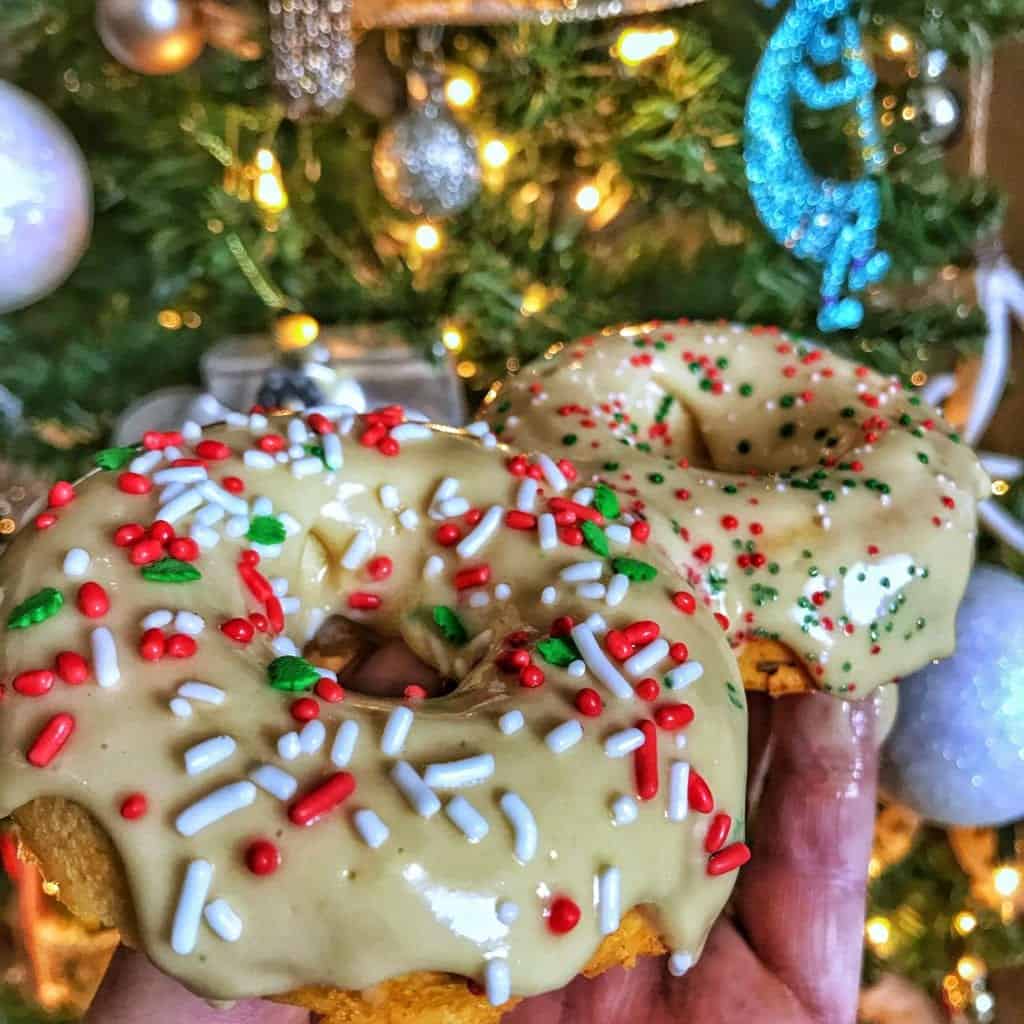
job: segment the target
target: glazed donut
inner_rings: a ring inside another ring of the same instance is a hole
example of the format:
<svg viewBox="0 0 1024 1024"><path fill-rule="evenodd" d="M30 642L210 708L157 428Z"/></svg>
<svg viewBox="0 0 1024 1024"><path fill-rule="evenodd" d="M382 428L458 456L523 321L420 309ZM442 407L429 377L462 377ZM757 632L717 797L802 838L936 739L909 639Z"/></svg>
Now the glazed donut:
<svg viewBox="0 0 1024 1024"><path fill-rule="evenodd" d="M978 500L988 493L988 481L973 452L952 432L938 411L899 383L774 329L682 321L620 327L551 350L489 394L483 414L503 443L575 459L587 481L601 480L620 491L630 511L650 523L652 543L664 552L726 626L748 688L784 693L816 687L856 699L954 649L954 618L972 562Z"/></svg>
<svg viewBox="0 0 1024 1024"><path fill-rule="evenodd" d="M292 417L236 416L219 428L147 435L142 446L102 452L96 470L77 484L55 484L47 508L17 537L2 564L4 714L0 718L0 813L15 813L25 845L76 913L115 924L162 968L211 1000L269 994L313 1008L331 1020L453 1020L495 1020L514 997L557 988L579 973L668 949L670 969L680 974L697 956L749 853L743 842L746 714L743 686L724 631L648 540L648 526L610 486L582 480L572 461L503 451L483 425L465 431L410 422L392 406L363 418L329 407ZM428 700L414 687L392 700L352 692L301 656L326 615L337 610L383 637L398 637L458 685L450 694Z"/></svg>

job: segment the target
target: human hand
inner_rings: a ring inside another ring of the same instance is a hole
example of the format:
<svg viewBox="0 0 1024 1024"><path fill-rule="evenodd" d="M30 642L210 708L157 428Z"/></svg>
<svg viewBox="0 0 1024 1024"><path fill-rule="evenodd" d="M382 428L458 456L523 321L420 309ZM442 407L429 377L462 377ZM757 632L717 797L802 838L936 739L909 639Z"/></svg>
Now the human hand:
<svg viewBox="0 0 1024 1024"><path fill-rule="evenodd" d="M853 1024L857 1008L867 873L875 817L877 699L852 704L819 694L772 699L750 694L750 777L755 788L764 780L752 826L753 861L741 873L732 917L723 917L713 929L700 960L684 978L672 978L661 959L643 958L633 970L615 969L593 980L578 979L561 991L527 999L506 1018L507 1024L623 1024L642 1019L648 1024ZM123 950L117 954L88 1019L95 1024L310 1024L306 1011L250 1000L218 1012L152 967L142 956ZM360 668L361 689L370 679L378 692L386 692L397 677L409 683L416 668L408 653L392 646Z"/></svg>

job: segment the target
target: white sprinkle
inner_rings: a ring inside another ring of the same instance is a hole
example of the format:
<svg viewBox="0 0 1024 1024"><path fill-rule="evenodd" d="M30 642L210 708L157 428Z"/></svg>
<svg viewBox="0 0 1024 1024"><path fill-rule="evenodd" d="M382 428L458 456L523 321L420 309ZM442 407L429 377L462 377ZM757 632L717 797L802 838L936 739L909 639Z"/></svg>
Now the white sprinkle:
<svg viewBox="0 0 1024 1024"><path fill-rule="evenodd" d="M632 796L626 795L621 795L614 800L612 804L612 814L613 820L616 825L625 825L633 823L636 819L638 815L638 805L636 800Z"/></svg>
<svg viewBox="0 0 1024 1024"><path fill-rule="evenodd" d="M447 499L436 506L438 514L442 518L450 518L462 515L469 510L470 506L469 502L463 497L459 496Z"/></svg>
<svg viewBox="0 0 1024 1024"><path fill-rule="evenodd" d="M683 976L692 966L694 961L692 956L682 951L676 951L671 954L668 960L668 967L669 973L676 977Z"/></svg>
<svg viewBox="0 0 1024 1024"><path fill-rule="evenodd" d="M267 429L269 422L267 415L259 413L250 413L248 419L248 427L251 432L257 433L261 433Z"/></svg>
<svg viewBox="0 0 1024 1024"><path fill-rule="evenodd" d="M217 899L205 906L204 915L209 926L221 939L227 942L235 942L241 937L243 930L242 920L226 901L222 899Z"/></svg>
<svg viewBox="0 0 1024 1024"><path fill-rule="evenodd" d="M202 428L198 423L191 419L185 421L181 426L180 431L185 442L192 444L199 440L202 434Z"/></svg>
<svg viewBox="0 0 1024 1024"><path fill-rule="evenodd" d="M497 600L504 601L508 599L511 595L511 588L509 584L501 582L494 586L494 595Z"/></svg>
<svg viewBox="0 0 1024 1024"><path fill-rule="evenodd" d="M630 584L629 578L620 573L614 573L608 585L606 593L606 603L611 607L616 607L623 601L628 592Z"/></svg>
<svg viewBox="0 0 1024 1024"><path fill-rule="evenodd" d="M365 808L356 811L352 818L354 826L366 844L373 849L379 848L388 838L390 834L388 827L374 811Z"/></svg>
<svg viewBox="0 0 1024 1024"><path fill-rule="evenodd" d="M341 560L342 567L350 571L355 570L365 563L373 552L375 547L373 535L369 530L362 528L357 531L347 547Z"/></svg>
<svg viewBox="0 0 1024 1024"><path fill-rule="evenodd" d="M388 510L393 510L399 507L400 501L398 491L393 485L385 484L380 487L379 492L379 499L383 507Z"/></svg>
<svg viewBox="0 0 1024 1024"><path fill-rule="evenodd" d="M177 613L174 622L175 631L181 633L191 636L196 636L201 634L205 627L205 622L203 618L192 611L182 610Z"/></svg>
<svg viewBox="0 0 1024 1024"><path fill-rule="evenodd" d="M604 634L608 629L607 624L601 615L595 612L590 615L583 623L595 636Z"/></svg>
<svg viewBox="0 0 1024 1024"><path fill-rule="evenodd" d="M324 469L323 464L318 456L307 456L292 463L291 467L292 475L297 479L301 479L319 473Z"/></svg>
<svg viewBox="0 0 1024 1024"><path fill-rule="evenodd" d="M671 670L665 677L666 684L670 690L678 690L689 686L703 675L703 667L701 663L696 661L688 661Z"/></svg>
<svg viewBox="0 0 1024 1024"><path fill-rule="evenodd" d="M269 497L265 496L257 496L253 501L251 511L252 516L271 516L273 513L273 503Z"/></svg>
<svg viewBox="0 0 1024 1024"><path fill-rule="evenodd" d="M541 603L545 605L552 605L556 603L557 599L557 592L555 587L549 585L543 588L540 597Z"/></svg>
<svg viewBox="0 0 1024 1024"><path fill-rule="evenodd" d="M281 599L281 606L283 614L288 615L295 615L301 608L301 600L297 597L292 596Z"/></svg>
<svg viewBox="0 0 1024 1024"><path fill-rule="evenodd" d="M516 503L516 508L521 511L532 513L535 506L535 501L539 487L538 481L526 476L521 482L517 490Z"/></svg>
<svg viewBox="0 0 1024 1024"><path fill-rule="evenodd" d="M256 449L249 449L244 452L243 457L243 461L246 466L253 469L266 470L273 469L277 464L275 458L269 453Z"/></svg>
<svg viewBox="0 0 1024 1024"><path fill-rule="evenodd" d="M199 546L202 550L209 550L217 546L221 539L220 534L208 527L198 523L193 523L189 531L189 535Z"/></svg>
<svg viewBox="0 0 1024 1024"><path fill-rule="evenodd" d="M675 761L670 764L669 773L666 815L670 821L677 822L685 820L688 809L688 786L690 767L688 763L681 761Z"/></svg>
<svg viewBox="0 0 1024 1024"><path fill-rule="evenodd" d="M493 958L487 961L485 969L485 990L489 1003L493 1006L500 1006L507 1002L511 996L510 968L506 959L502 958Z"/></svg>
<svg viewBox="0 0 1024 1024"><path fill-rule="evenodd" d="M540 546L544 550L550 550L558 546L558 541L557 526L553 515L549 513L542 513L538 518L538 534Z"/></svg>
<svg viewBox="0 0 1024 1024"><path fill-rule="evenodd" d="M405 797L415 811L424 818L430 818L440 810L441 804L440 800L434 792L428 787L408 762L398 761L393 766L389 776Z"/></svg>
<svg viewBox="0 0 1024 1024"><path fill-rule="evenodd" d="M293 417L288 424L287 432L289 440L294 444L301 444L307 441L309 437L309 432L303 421L297 417Z"/></svg>
<svg viewBox="0 0 1024 1024"><path fill-rule="evenodd" d="M414 530L418 527L419 521L419 516L412 508L406 508L398 516L399 523L407 530Z"/></svg>
<svg viewBox="0 0 1024 1024"><path fill-rule="evenodd" d="M186 750L184 754L185 768L188 775L198 775L210 769L231 756L236 748L236 742L231 736L221 735L203 741Z"/></svg>
<svg viewBox="0 0 1024 1024"><path fill-rule="evenodd" d="M280 451L275 453L273 457L275 462L279 464L286 464L291 461L287 451Z"/></svg>
<svg viewBox="0 0 1024 1024"><path fill-rule="evenodd" d="M628 527L619 523L612 523L605 527L605 535L609 541L621 546L627 546L631 543L632 537L631 533Z"/></svg>
<svg viewBox="0 0 1024 1024"><path fill-rule="evenodd" d="M428 427L415 423L405 423L393 427L390 432L390 436L396 441L402 443L427 439L431 437L434 433Z"/></svg>
<svg viewBox="0 0 1024 1024"><path fill-rule="evenodd" d="M225 516L225 509L221 506L213 503L209 503L202 506L196 513L194 518L194 522L199 525L206 527L210 527L221 521Z"/></svg>
<svg viewBox="0 0 1024 1024"><path fill-rule="evenodd" d="M251 524L249 518L244 516L233 516L226 521L225 528L225 533L229 538L236 539L243 537L248 533Z"/></svg>
<svg viewBox="0 0 1024 1024"><path fill-rule="evenodd" d="M651 641L630 657L623 663L623 667L627 674L636 678L643 676L659 662L668 656L670 646L667 640L661 636Z"/></svg>
<svg viewBox="0 0 1024 1024"><path fill-rule="evenodd" d="M590 487L584 487L573 493L572 500L576 503L585 506L590 506L593 501L595 493L594 489Z"/></svg>
<svg viewBox="0 0 1024 1024"><path fill-rule="evenodd" d="M627 728L627 729L614 733L605 739L604 750L607 757L614 758L621 758L643 746L646 740L643 732L637 728Z"/></svg>
<svg viewBox="0 0 1024 1024"><path fill-rule="evenodd" d="M331 432L322 436L323 456L325 463L330 470L336 470L342 467L343 463L343 453L340 439L337 434Z"/></svg>
<svg viewBox="0 0 1024 1024"><path fill-rule="evenodd" d="M438 555L431 555L426 559L423 569L423 578L433 578L441 574L444 569L444 561L442 557Z"/></svg>
<svg viewBox="0 0 1024 1024"><path fill-rule="evenodd" d="M482 754L453 761L434 763L427 766L424 773L424 782L433 788L445 790L479 785L492 776L496 765L492 754Z"/></svg>
<svg viewBox="0 0 1024 1024"><path fill-rule="evenodd" d="M489 431L489 427L487 423L483 421L477 421L469 424L465 427L466 432L475 437L479 438Z"/></svg>
<svg viewBox="0 0 1024 1024"><path fill-rule="evenodd" d="M335 682L338 680L338 673L332 670L319 666L315 666L316 670L319 674L320 678L325 678Z"/></svg>
<svg viewBox="0 0 1024 1024"><path fill-rule="evenodd" d="M182 836L191 837L203 829L227 816L252 804L256 796L256 788L251 782L242 780L219 788L191 805L176 818L175 827Z"/></svg>
<svg viewBox="0 0 1024 1024"><path fill-rule="evenodd" d="M545 479L554 491L559 492L565 490L568 485L568 481L556 464L549 456L543 453L539 453L536 458L537 463L540 467Z"/></svg>
<svg viewBox="0 0 1024 1024"><path fill-rule="evenodd" d="M621 873L618 867L608 867L598 875L598 918L600 935L612 935L619 927L621 916Z"/></svg>
<svg viewBox="0 0 1024 1024"><path fill-rule="evenodd" d="M450 477L445 477L441 481L435 491L430 503L432 506L441 504L445 501L453 497L457 492L459 487L459 483L457 479Z"/></svg>
<svg viewBox="0 0 1024 1024"><path fill-rule="evenodd" d="M156 518L174 524L203 503L203 499L197 489L189 489L159 509Z"/></svg>
<svg viewBox="0 0 1024 1024"><path fill-rule="evenodd" d="M172 923L171 942L172 949L180 955L190 955L194 950L197 942L202 910L209 890L213 875L213 866L206 860L198 859L190 862L186 871Z"/></svg>
<svg viewBox="0 0 1024 1024"><path fill-rule="evenodd" d="M277 517L279 521L285 529L286 536L291 537L301 532L302 528L301 524L290 513L284 512L280 512Z"/></svg>
<svg viewBox="0 0 1024 1024"><path fill-rule="evenodd" d="M623 700L632 700L634 695L634 690L609 659L598 643L590 626L585 622L572 627L571 635L587 667L614 695Z"/></svg>
<svg viewBox="0 0 1024 1024"><path fill-rule="evenodd" d="M359 723L353 720L346 720L340 724L331 748L330 757L333 764L338 767L345 767L349 764L357 742L359 733Z"/></svg>
<svg viewBox="0 0 1024 1024"><path fill-rule="evenodd" d="M142 630L157 629L161 629L168 625L172 622L174 617L172 612L166 609L157 609L150 613L141 620L140 627Z"/></svg>
<svg viewBox="0 0 1024 1024"><path fill-rule="evenodd" d="M318 719L312 719L305 724L299 733L299 742L302 753L308 755L317 752L323 744L326 737L326 729L322 721Z"/></svg>
<svg viewBox="0 0 1024 1024"><path fill-rule="evenodd" d="M249 778L262 789L271 795L282 801L287 801L294 795L298 787L298 782L292 775L277 766L269 764L260 764L249 773Z"/></svg>
<svg viewBox="0 0 1024 1024"><path fill-rule="evenodd" d="M301 754L301 746L297 731L290 731L281 735L278 740L276 745L279 756L283 759L290 761L295 759Z"/></svg>
<svg viewBox="0 0 1024 1024"><path fill-rule="evenodd" d="M84 575L88 570L91 563L91 557L88 551L79 547L68 549L63 564L63 572L70 577L79 577Z"/></svg>
<svg viewBox="0 0 1024 1024"><path fill-rule="evenodd" d="M448 802L444 809L446 815L452 822L466 837L470 843L476 843L485 838L489 830L489 826L486 820L472 804L461 795L457 795Z"/></svg>
<svg viewBox="0 0 1024 1024"><path fill-rule="evenodd" d="M595 582L589 582L579 585L576 589L576 595L581 598L591 600L599 600L604 598L606 594L606 589L603 584Z"/></svg>
<svg viewBox="0 0 1024 1024"><path fill-rule="evenodd" d="M522 729L525 723L523 713L517 709L513 709L501 715L498 721L498 726L501 732L505 735L511 735L516 733Z"/></svg>
<svg viewBox="0 0 1024 1024"><path fill-rule="evenodd" d="M598 560L593 560L574 563L561 570L559 576L564 582L577 583L600 580L604 570L604 563Z"/></svg>
<svg viewBox="0 0 1024 1024"><path fill-rule="evenodd" d="M187 681L178 687L177 692L181 697L221 706L226 698L225 691L209 684L198 681Z"/></svg>
<svg viewBox="0 0 1024 1024"><path fill-rule="evenodd" d="M456 547L457 554L463 558L471 557L480 551L500 528L504 515L504 511L502 507L496 505L489 508L476 526Z"/></svg>
<svg viewBox="0 0 1024 1024"><path fill-rule="evenodd" d="M169 703L169 708L175 716L182 718L187 718L191 716L192 712L192 708L188 701L180 697L174 697Z"/></svg>
<svg viewBox="0 0 1024 1024"><path fill-rule="evenodd" d="M182 484L172 484L161 491L159 498L160 504L165 504L183 493L186 489L186 485Z"/></svg>
<svg viewBox="0 0 1024 1024"><path fill-rule="evenodd" d="M481 440L484 448L491 449L497 447L498 441L497 437L494 433L488 432L482 436Z"/></svg>
<svg viewBox="0 0 1024 1024"><path fill-rule="evenodd" d="M414 720L414 713L405 705L394 708L388 719L382 734L380 746L382 753L390 757L396 757L401 753Z"/></svg>
<svg viewBox="0 0 1024 1024"><path fill-rule="evenodd" d="M496 905L496 917L503 925L510 926L519 918L519 908L518 904L510 900L499 900Z"/></svg>
<svg viewBox="0 0 1024 1024"><path fill-rule="evenodd" d="M549 749L556 754L561 754L576 745L583 738L583 730L579 720L571 719L557 726L545 735L544 740Z"/></svg>
<svg viewBox="0 0 1024 1024"><path fill-rule="evenodd" d="M227 425L234 427L244 427L247 423L247 419L246 415L236 411L226 410L224 413L224 420Z"/></svg>
<svg viewBox="0 0 1024 1024"><path fill-rule="evenodd" d="M582 678L586 672L586 665L581 659L574 659L567 667L567 671L570 676L574 678Z"/></svg>
<svg viewBox="0 0 1024 1024"><path fill-rule="evenodd" d="M279 656L296 656L300 653L298 648L289 637L279 636L272 641L271 647L275 654Z"/></svg>
<svg viewBox="0 0 1024 1024"><path fill-rule="evenodd" d="M538 838L536 822L530 809L516 793L509 791L500 798L499 806L513 828L515 857L524 863L531 861L536 853Z"/></svg>
<svg viewBox="0 0 1024 1024"><path fill-rule="evenodd" d="M307 453L305 448L303 445L295 444L286 449L286 453L291 461L295 461L304 458Z"/></svg>
<svg viewBox="0 0 1024 1024"><path fill-rule="evenodd" d="M120 673L116 643L115 639L110 629L106 627L98 627L91 632L91 646L93 658L93 667L98 685L104 689L113 686L120 680Z"/></svg>
<svg viewBox="0 0 1024 1024"><path fill-rule="evenodd" d="M224 508L230 515L248 515L248 504L246 500L229 492L213 481L207 480L198 489L206 500Z"/></svg>
<svg viewBox="0 0 1024 1024"><path fill-rule="evenodd" d="M132 460L129 466L129 471L147 476L164 458L164 453L160 450L150 450L138 456Z"/></svg>
<svg viewBox="0 0 1024 1024"><path fill-rule="evenodd" d="M279 598L284 597L288 592L289 587L288 580L284 577L274 577L269 580L273 593Z"/></svg>
<svg viewBox="0 0 1024 1024"><path fill-rule="evenodd" d="M152 478L153 483L161 487L170 484L188 484L201 482L208 479L208 474L206 468L202 466L183 466L164 469L155 473Z"/></svg>
<svg viewBox="0 0 1024 1024"><path fill-rule="evenodd" d="M484 591L478 591L473 592L469 597L467 602L470 608L479 608L487 606L490 602L490 596Z"/></svg>

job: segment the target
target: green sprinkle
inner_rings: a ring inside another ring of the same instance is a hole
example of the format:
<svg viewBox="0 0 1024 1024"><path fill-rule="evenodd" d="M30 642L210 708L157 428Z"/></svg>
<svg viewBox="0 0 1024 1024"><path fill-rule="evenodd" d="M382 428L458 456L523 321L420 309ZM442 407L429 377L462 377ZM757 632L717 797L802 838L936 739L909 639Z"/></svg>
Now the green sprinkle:
<svg viewBox="0 0 1024 1024"><path fill-rule="evenodd" d="M610 553L606 536L603 530L593 522L584 520L580 528L587 546L593 551L603 557L607 557Z"/></svg>
<svg viewBox="0 0 1024 1024"><path fill-rule="evenodd" d="M614 572L622 574L632 581L645 582L655 579L657 575L657 569L648 563L637 559L626 557L617 557L612 560L612 568Z"/></svg>
<svg viewBox="0 0 1024 1024"><path fill-rule="evenodd" d="M578 439L577 435L573 433L564 434L561 439L562 444L566 446L572 446L576 444Z"/></svg>
<svg viewBox="0 0 1024 1024"><path fill-rule="evenodd" d="M796 397L791 394L785 394L780 397L779 402L780 406L784 408L790 408L796 403Z"/></svg>
<svg viewBox="0 0 1024 1024"><path fill-rule="evenodd" d="M929 456L924 452L917 452L917 458L920 463L927 465L929 462Z"/></svg>
<svg viewBox="0 0 1024 1024"><path fill-rule="evenodd" d="M705 378L700 381L699 387L702 389L700 390L709 391L712 389L712 382L709 378Z"/></svg>
<svg viewBox="0 0 1024 1024"><path fill-rule="evenodd" d="M561 667L567 666L581 657L575 645L570 638L552 636L537 643L537 651L546 663Z"/></svg>
<svg viewBox="0 0 1024 1024"><path fill-rule="evenodd" d="M617 471L620 467L620 463L613 461L608 461L603 464L603 468L605 471L612 472Z"/></svg>
<svg viewBox="0 0 1024 1024"><path fill-rule="evenodd" d="M852 407L847 406L841 409L841 416L844 418L853 418L856 414L856 410Z"/></svg>
<svg viewBox="0 0 1024 1024"><path fill-rule="evenodd" d="M169 583L179 583L192 582L201 579L200 571L187 562L172 558L164 558L142 567L141 572L143 578L150 582Z"/></svg>
<svg viewBox="0 0 1024 1024"><path fill-rule="evenodd" d="M741 439L737 445L737 451L741 454L748 454L751 450L751 445L750 441L746 439Z"/></svg>
<svg viewBox="0 0 1024 1024"><path fill-rule="evenodd" d="M655 418L656 422L662 422L666 417L673 402L673 396L669 395L665 395L662 399L656 412Z"/></svg>
<svg viewBox="0 0 1024 1024"><path fill-rule="evenodd" d="M652 449L649 443L645 442L639 442L636 446L639 451L650 453Z"/></svg>
<svg viewBox="0 0 1024 1024"><path fill-rule="evenodd" d="M740 395L744 397L748 397L752 395L754 390L753 385L749 383L745 383L740 385L738 390Z"/></svg>
<svg viewBox="0 0 1024 1024"><path fill-rule="evenodd" d="M287 692L297 692L307 690L313 687L320 678L320 674L314 666L303 658L296 656L282 656L271 661L267 668L269 684L272 688Z"/></svg>
<svg viewBox="0 0 1024 1024"><path fill-rule="evenodd" d="M648 474L647 479L651 482L655 484L659 484L663 483L665 478L663 474L656 472Z"/></svg>
<svg viewBox="0 0 1024 1024"><path fill-rule="evenodd" d="M720 369L724 369L728 368L729 364L729 359L723 356L716 359L716 366Z"/></svg>
<svg viewBox="0 0 1024 1024"><path fill-rule="evenodd" d="M444 639L455 646L463 646L469 639L468 631L456 612L450 607L437 605L433 607L432 614L433 620Z"/></svg>
<svg viewBox="0 0 1024 1024"><path fill-rule="evenodd" d="M744 710L745 703L737 686L732 681L726 681L727 696L730 703L739 710Z"/></svg>
<svg viewBox="0 0 1024 1024"><path fill-rule="evenodd" d="M13 609L8 619L8 629L23 629L42 622L57 614L64 604L64 598L61 592L53 588L44 588L28 598Z"/></svg>
<svg viewBox="0 0 1024 1024"><path fill-rule="evenodd" d="M264 515L253 518L246 536L252 543L268 546L278 545L284 542L286 538L286 531L284 526L277 517Z"/></svg>
<svg viewBox="0 0 1024 1024"><path fill-rule="evenodd" d="M620 504L616 493L606 485L602 483L596 486L593 505L601 515L608 519L617 519L621 513Z"/></svg>
<svg viewBox="0 0 1024 1024"><path fill-rule="evenodd" d="M103 449L95 454L94 461L96 466L104 470L113 471L121 469L131 461L137 454L139 450L137 446L122 446Z"/></svg>
<svg viewBox="0 0 1024 1024"><path fill-rule="evenodd" d="M784 438L790 438L796 433L796 424L792 422L785 422L779 429L779 435Z"/></svg>
<svg viewBox="0 0 1024 1024"><path fill-rule="evenodd" d="M501 402L497 405L496 410L499 413L504 413L508 411L511 407L511 402L506 399Z"/></svg>

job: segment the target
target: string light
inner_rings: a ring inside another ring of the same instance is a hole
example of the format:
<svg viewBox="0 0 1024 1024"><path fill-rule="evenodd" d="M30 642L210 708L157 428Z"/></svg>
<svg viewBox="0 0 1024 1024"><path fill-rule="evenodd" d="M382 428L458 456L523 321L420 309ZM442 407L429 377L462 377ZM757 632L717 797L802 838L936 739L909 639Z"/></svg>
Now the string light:
<svg viewBox="0 0 1024 1024"><path fill-rule="evenodd" d="M597 186L591 183L581 186L577 191L574 198L576 206L582 211L586 213L594 212L600 204L601 200L601 193Z"/></svg>
<svg viewBox="0 0 1024 1024"><path fill-rule="evenodd" d="M507 144L500 139L494 138L485 143L482 150L482 159L485 165L494 169L502 168L507 164L511 156L511 152Z"/></svg>
<svg viewBox="0 0 1024 1024"><path fill-rule="evenodd" d="M479 91L478 84L475 76L467 72L461 72L447 80L445 87L445 97L450 106L460 109L470 108L475 102Z"/></svg>
<svg viewBox="0 0 1024 1024"><path fill-rule="evenodd" d="M442 343L449 352L456 353L460 351L464 344L464 337L462 332L456 324L452 323L448 323L443 326L441 337Z"/></svg>
<svg viewBox="0 0 1024 1024"><path fill-rule="evenodd" d="M414 244L421 250L425 252L433 252L439 249L442 243L441 234L437 227L428 222L421 222L415 228L413 234Z"/></svg>
<svg viewBox="0 0 1024 1024"><path fill-rule="evenodd" d="M673 28L646 28L633 27L622 30L612 50L614 56L627 66L634 67L663 54L676 45L678 41L678 34Z"/></svg>
<svg viewBox="0 0 1024 1024"><path fill-rule="evenodd" d="M458 363L456 367L456 371L459 377L465 379L473 378L477 371L476 363L470 360L463 360Z"/></svg>
<svg viewBox="0 0 1024 1024"><path fill-rule="evenodd" d="M1020 887L1021 877L1018 869L1010 865L1002 865L993 872L993 886L998 894L1004 898L1008 898L1014 895ZM995 488L993 484L993 491L995 494Z"/></svg>
<svg viewBox="0 0 1024 1024"><path fill-rule="evenodd" d="M257 151L254 163L256 175L253 191L253 198L257 205L267 213L278 214L288 206L288 198L277 159L269 149L262 148Z"/></svg>
<svg viewBox="0 0 1024 1024"><path fill-rule="evenodd" d="M281 350L292 351L304 348L316 341L320 332L320 325L314 317L308 314L297 313L281 316L274 322L274 335L276 343Z"/></svg>
<svg viewBox="0 0 1024 1024"><path fill-rule="evenodd" d="M971 911L961 911L955 917L953 923L954 930L961 936L969 935L977 926L977 918Z"/></svg>
<svg viewBox="0 0 1024 1024"><path fill-rule="evenodd" d="M986 969L984 962L978 957L971 955L965 955L958 960L956 967L956 974L967 983L984 976Z"/></svg>
<svg viewBox="0 0 1024 1024"><path fill-rule="evenodd" d="M868 919L865 925L865 934L869 943L877 949L888 944L891 937L891 923L886 917L876 916Z"/></svg>
<svg viewBox="0 0 1024 1024"><path fill-rule="evenodd" d="M202 317L198 312L190 310L182 313L182 321L185 327L191 329L196 329L202 325Z"/></svg>
<svg viewBox="0 0 1024 1024"><path fill-rule="evenodd" d="M886 40L886 44L890 52L895 55L905 55L911 50L911 41L909 36L903 31L899 29L892 29L888 34Z"/></svg>
<svg viewBox="0 0 1024 1024"><path fill-rule="evenodd" d="M996 496L1004 496L1010 490L1009 483L1005 480L1001 479L997 479L992 481L991 488L992 494Z"/></svg>
<svg viewBox="0 0 1024 1024"><path fill-rule="evenodd" d="M550 302L550 293L548 288L539 282L534 282L527 287L523 294L520 310L524 316L530 316L542 311Z"/></svg>
<svg viewBox="0 0 1024 1024"><path fill-rule="evenodd" d="M160 326L169 330L177 330L181 328L183 322L182 317L177 311L170 309L163 309L157 315L157 321Z"/></svg>

